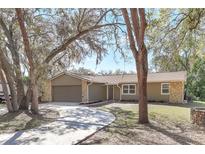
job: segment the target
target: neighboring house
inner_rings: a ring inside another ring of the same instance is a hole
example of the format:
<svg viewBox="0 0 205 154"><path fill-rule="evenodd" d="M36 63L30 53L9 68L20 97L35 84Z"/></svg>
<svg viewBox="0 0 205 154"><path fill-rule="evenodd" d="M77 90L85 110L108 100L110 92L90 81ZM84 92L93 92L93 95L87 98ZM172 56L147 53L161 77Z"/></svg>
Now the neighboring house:
<svg viewBox="0 0 205 154"><path fill-rule="evenodd" d="M2 82L0 80L0 100L4 100L5 99L2 85ZM7 84L9 93L10 95L9 87Z"/></svg>
<svg viewBox="0 0 205 154"><path fill-rule="evenodd" d="M128 101L134 101L138 100L137 76L136 74L130 75L100 75L92 76L80 75L69 73L61 73L46 82L43 92L42 101L67 102L84 102L82 103L101 101L107 100ZM186 72L179 72L154 73L149 73L147 81L148 82L147 89L148 101L157 101L177 103L182 103L184 100L184 86L186 79Z"/></svg>

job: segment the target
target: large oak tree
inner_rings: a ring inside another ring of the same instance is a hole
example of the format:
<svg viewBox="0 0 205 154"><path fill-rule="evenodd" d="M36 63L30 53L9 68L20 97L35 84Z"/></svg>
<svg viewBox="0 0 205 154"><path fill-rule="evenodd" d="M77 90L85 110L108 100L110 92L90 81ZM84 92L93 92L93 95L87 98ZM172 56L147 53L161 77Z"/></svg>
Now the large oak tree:
<svg viewBox="0 0 205 154"><path fill-rule="evenodd" d="M38 114L38 89L36 80L36 76L35 74L36 70L34 64L33 53L29 43L29 40L25 24L24 19L24 15L22 9L18 8L16 9L16 13L18 20L19 25L22 35L24 47L24 50L26 54L28 60L29 66L29 75L31 87L32 95L31 110L34 114Z"/></svg>
<svg viewBox="0 0 205 154"><path fill-rule="evenodd" d="M138 82L139 100L139 123L149 123L148 116L147 95L147 77L148 69L147 50L145 44L145 30L147 26L147 24L145 14L145 9L141 8L140 9L134 8L133 8L129 10L125 8L121 9L125 23L126 23L127 33L131 50L135 60L137 73Z"/></svg>
<svg viewBox="0 0 205 154"><path fill-rule="evenodd" d="M20 55L18 49L17 40L20 38L16 38L15 32L14 31L15 21L13 16L13 22L9 23L8 27L5 22L3 17L1 15L0 17L0 24L2 28L2 30L5 36L5 40L7 40L5 44L7 48L10 52L11 53L11 57L13 64L13 68L12 68L15 74L15 76L14 78L16 83L17 99L19 105L19 109L28 109L28 103L25 98L25 92L22 78L23 78L21 70L20 61Z"/></svg>

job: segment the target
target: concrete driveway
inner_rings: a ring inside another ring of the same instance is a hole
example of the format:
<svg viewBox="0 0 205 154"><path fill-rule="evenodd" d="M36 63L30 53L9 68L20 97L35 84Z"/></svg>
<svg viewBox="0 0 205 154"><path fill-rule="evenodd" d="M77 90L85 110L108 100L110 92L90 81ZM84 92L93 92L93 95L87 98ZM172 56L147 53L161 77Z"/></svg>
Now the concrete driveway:
<svg viewBox="0 0 205 154"><path fill-rule="evenodd" d="M76 106L65 103L64 104L60 103L50 103L39 106L42 108L53 109L59 111L60 117L54 122L41 126L37 128L24 131L19 131L15 133L9 134L0 134L0 145L13 145L17 144L28 145L51 145L76 144L76 143L97 131L99 129L109 124L115 120L115 116L110 113L101 111L91 108L80 106Z"/></svg>

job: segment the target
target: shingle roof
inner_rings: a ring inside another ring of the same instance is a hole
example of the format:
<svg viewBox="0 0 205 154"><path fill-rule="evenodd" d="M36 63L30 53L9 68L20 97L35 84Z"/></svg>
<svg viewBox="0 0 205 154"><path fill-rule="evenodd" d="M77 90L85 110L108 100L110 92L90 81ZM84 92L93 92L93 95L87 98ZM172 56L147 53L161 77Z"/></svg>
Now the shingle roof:
<svg viewBox="0 0 205 154"><path fill-rule="evenodd" d="M133 74L115 75L82 75L71 73L65 73L65 72L59 74L53 78L52 79L56 78L64 74L67 75L73 76L73 77L86 80L91 82L102 83L111 84L128 83L137 83L137 74ZM180 71L178 72L172 72L154 73L148 73L147 83L148 82L162 82L179 81L186 81L186 72L184 71Z"/></svg>
<svg viewBox="0 0 205 154"><path fill-rule="evenodd" d="M89 76L85 76L83 77L89 80L89 81L101 83L113 84L126 83L136 83L137 81L137 74L126 74L124 75L103 75ZM186 73L185 71L182 71L178 72L172 72L154 73L148 73L148 76L147 81L150 82L162 82L179 81L186 81Z"/></svg>

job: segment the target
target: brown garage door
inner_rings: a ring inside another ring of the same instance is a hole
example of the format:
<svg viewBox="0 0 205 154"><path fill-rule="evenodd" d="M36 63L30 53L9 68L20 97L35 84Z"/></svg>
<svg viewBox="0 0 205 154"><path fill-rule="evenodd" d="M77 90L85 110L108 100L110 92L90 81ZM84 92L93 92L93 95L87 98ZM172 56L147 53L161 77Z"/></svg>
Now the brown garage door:
<svg viewBox="0 0 205 154"><path fill-rule="evenodd" d="M81 86L77 85L73 86L54 86L52 87L52 91L53 101L66 102L81 102L82 98L82 95Z"/></svg>

